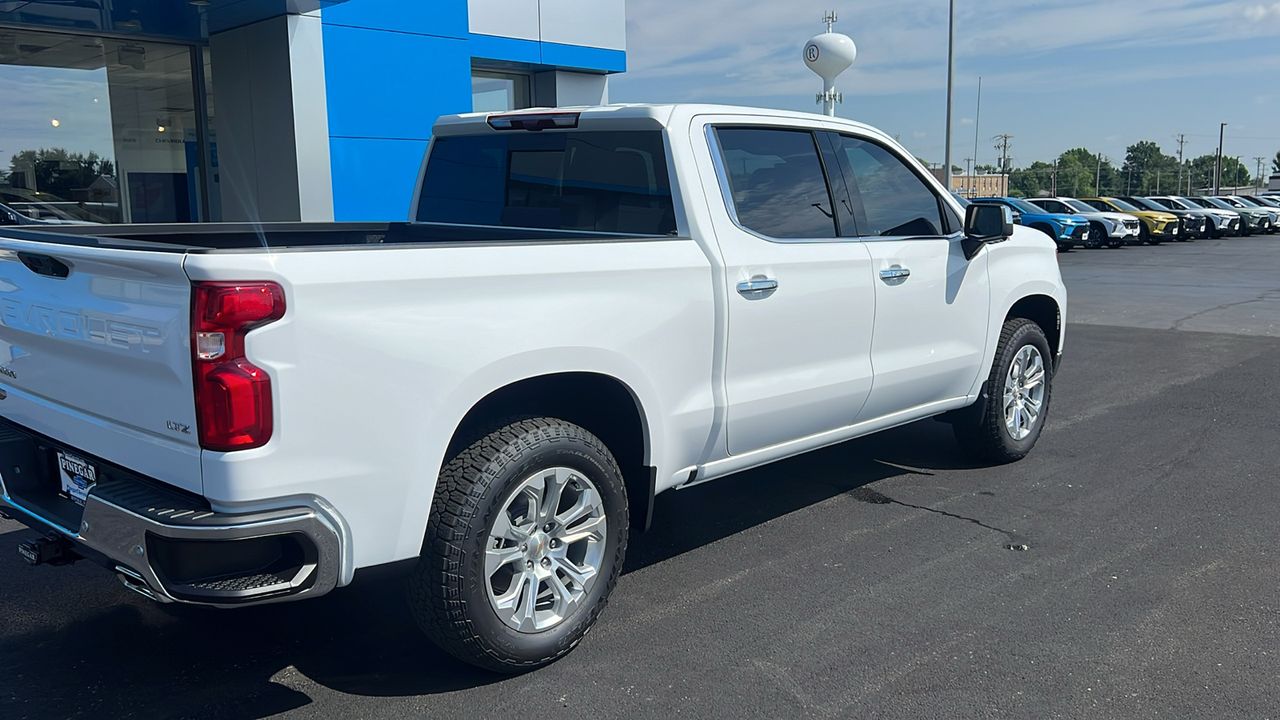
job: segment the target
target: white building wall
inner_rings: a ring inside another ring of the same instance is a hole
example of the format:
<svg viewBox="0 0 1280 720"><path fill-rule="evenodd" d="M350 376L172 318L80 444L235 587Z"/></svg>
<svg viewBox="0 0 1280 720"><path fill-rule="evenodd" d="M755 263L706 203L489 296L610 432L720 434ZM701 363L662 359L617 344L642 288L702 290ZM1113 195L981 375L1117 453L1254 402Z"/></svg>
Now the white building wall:
<svg viewBox="0 0 1280 720"><path fill-rule="evenodd" d="M617 50L625 50L625 0L468 0L469 28L472 33Z"/></svg>
<svg viewBox="0 0 1280 720"><path fill-rule="evenodd" d="M318 15L291 15L274 18L210 36L215 101L217 106L217 135L222 213L225 221L332 221L333 206L321 22Z"/></svg>

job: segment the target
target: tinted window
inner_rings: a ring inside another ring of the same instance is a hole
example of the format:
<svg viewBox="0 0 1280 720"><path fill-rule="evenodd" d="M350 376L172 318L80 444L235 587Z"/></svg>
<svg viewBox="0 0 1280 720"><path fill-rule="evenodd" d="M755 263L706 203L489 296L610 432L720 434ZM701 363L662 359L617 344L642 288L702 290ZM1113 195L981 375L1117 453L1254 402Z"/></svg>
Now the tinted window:
<svg viewBox="0 0 1280 720"><path fill-rule="evenodd" d="M859 234L866 236L931 236L945 234L938 199L925 182L900 159L886 149L874 143L846 136L838 136L839 155L855 209Z"/></svg>
<svg viewBox="0 0 1280 720"><path fill-rule="evenodd" d="M674 233L676 226L662 135L656 131L595 132L589 131L567 133L514 131L490 135L442 137L435 139L427 165L417 217L421 221L516 227L662 235Z"/></svg>
<svg viewBox="0 0 1280 720"><path fill-rule="evenodd" d="M806 131L771 129L721 128L716 131L739 223L744 227L770 237L781 238L828 238L836 235L830 197L813 135Z"/></svg>

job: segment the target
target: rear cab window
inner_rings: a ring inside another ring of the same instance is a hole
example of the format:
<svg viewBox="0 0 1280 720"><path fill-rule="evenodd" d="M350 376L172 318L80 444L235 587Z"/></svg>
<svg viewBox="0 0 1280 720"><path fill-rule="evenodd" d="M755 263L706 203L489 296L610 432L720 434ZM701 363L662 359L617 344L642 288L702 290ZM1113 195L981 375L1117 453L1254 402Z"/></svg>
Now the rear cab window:
<svg viewBox="0 0 1280 720"><path fill-rule="evenodd" d="M769 238L784 239L812 239L833 238L837 236L831 196L813 133L807 130L761 127L719 127L715 132L738 224L744 228Z"/></svg>
<svg viewBox="0 0 1280 720"><path fill-rule="evenodd" d="M677 229L663 135L660 130L624 131L524 131L436 137L424 173L416 220L426 222L645 235L674 235Z"/></svg>

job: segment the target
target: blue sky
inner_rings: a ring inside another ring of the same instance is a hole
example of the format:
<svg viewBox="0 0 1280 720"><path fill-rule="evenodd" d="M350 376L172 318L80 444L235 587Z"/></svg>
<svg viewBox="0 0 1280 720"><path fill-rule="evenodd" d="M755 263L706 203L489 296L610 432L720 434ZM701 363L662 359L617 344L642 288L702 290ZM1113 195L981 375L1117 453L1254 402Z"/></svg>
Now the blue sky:
<svg viewBox="0 0 1280 720"><path fill-rule="evenodd" d="M973 155L977 82L984 77L978 153L980 163L994 163L993 135L1010 132L1015 165L1051 159L1064 150L1083 145L1121 162L1126 145L1149 138L1176 155L1176 134L1186 133L1188 157L1215 152L1219 122L1229 122L1225 154L1241 156L1252 170L1255 156L1273 157L1280 148L1280 0L957 0L956 164ZM896 136L919 157L940 163L944 153L947 0L628 0L628 72L611 80L612 102L707 101L814 111L820 81L803 66L800 51L808 37L824 29L819 20L827 8L839 11L837 30L852 36L859 48L858 61L838 82L845 99L837 114L873 124Z"/></svg>

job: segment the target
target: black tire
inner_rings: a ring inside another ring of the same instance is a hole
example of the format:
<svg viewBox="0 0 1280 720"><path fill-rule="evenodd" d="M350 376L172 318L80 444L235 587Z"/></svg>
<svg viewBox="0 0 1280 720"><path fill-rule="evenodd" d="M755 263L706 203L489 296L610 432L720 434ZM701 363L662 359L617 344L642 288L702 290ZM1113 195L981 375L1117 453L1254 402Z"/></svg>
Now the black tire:
<svg viewBox="0 0 1280 720"><path fill-rule="evenodd" d="M590 629L605 606L623 565L629 529L629 513L625 481L614 457L604 443L583 428L556 418L533 418L514 422L481 438L446 464L438 481L421 558L406 584L412 614L424 633L443 650L468 663L496 672L518 673L544 666L568 654ZM489 581L484 572L485 554L491 525L513 491L529 476L551 467L566 467L587 477L600 493L606 517L605 546L595 584L564 620L542 632L522 633L506 625L489 602Z"/></svg>
<svg viewBox="0 0 1280 720"><path fill-rule="evenodd" d="M1139 234L1140 243L1155 246L1161 244L1160 240L1153 237L1145 222L1140 224L1140 236Z"/></svg>
<svg viewBox="0 0 1280 720"><path fill-rule="evenodd" d="M1039 325L1027 319L1016 318L1006 321L1002 329L995 360L988 378L982 387L978 404L971 413L957 418L952 425L957 440L965 451L982 461L998 464L1010 463L1022 459L1032 450L1041 434L1048 416L1052 397L1053 363L1048 341ZM1027 437L1016 441L1005 425L1003 402L1004 382L1017 353L1026 345L1033 345L1040 353L1045 365L1045 392L1040 414Z"/></svg>
<svg viewBox="0 0 1280 720"><path fill-rule="evenodd" d="M1090 225L1090 231L1089 238L1085 245L1086 248L1097 249L1103 248L1109 244L1109 238L1105 228L1101 223L1094 223Z"/></svg>

